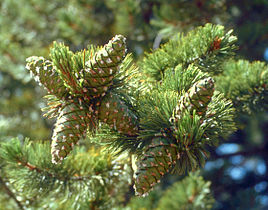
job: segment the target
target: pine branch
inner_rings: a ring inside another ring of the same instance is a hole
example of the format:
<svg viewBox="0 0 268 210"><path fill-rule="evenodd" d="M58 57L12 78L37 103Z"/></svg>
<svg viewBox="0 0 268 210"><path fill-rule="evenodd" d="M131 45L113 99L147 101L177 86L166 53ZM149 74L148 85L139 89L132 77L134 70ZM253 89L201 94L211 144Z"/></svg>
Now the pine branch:
<svg viewBox="0 0 268 210"><path fill-rule="evenodd" d="M146 54L146 56L141 64L145 74L154 79L158 81L162 79L166 70L170 68L175 68L178 64L182 64L186 69L191 63L198 67L204 72L208 72L211 74L216 75L222 72L221 64L228 58L234 54L233 51L237 48L234 44L237 39L231 35L232 31L225 33L224 31L224 27L219 25L215 26L211 24L207 24L203 27L200 27L190 32L185 36L179 34L177 39L171 40L167 43L163 45L158 49L149 54Z"/></svg>
<svg viewBox="0 0 268 210"><path fill-rule="evenodd" d="M19 165L23 166L27 168L31 171L37 171L35 172L45 174L53 178L56 178L57 180L64 181L72 180L77 181L86 181L90 180L95 177L91 175L89 175L79 176L75 174L75 176L71 176L67 177L63 175L61 176L60 177L57 173L53 173L49 171L49 169L46 170L38 167L34 165L33 165L28 162L25 163L18 161L18 165ZM104 174L106 172L109 172L109 170L103 170Z"/></svg>
<svg viewBox="0 0 268 210"><path fill-rule="evenodd" d="M127 96L127 92L122 89L126 88L131 76L137 71L132 62L131 54L126 56L126 47L125 38L121 35L115 35L107 44L100 48L89 47L89 49L80 52L74 53L68 47L61 43L54 42L53 46L50 50L50 55L52 62L48 61L41 57L31 57L27 59L27 67L33 74L37 76L39 81L47 87L49 81L49 89L51 94L47 96L48 102L48 106L42 110L47 112L45 116L58 118L53 132L52 141L52 148L51 150L53 163L59 163L68 155L80 138L84 138L88 129L93 132L98 128L98 121L101 121L111 126L118 132L130 136L135 136L138 130L136 113L131 113L131 100L126 100L132 98ZM124 100L117 96L117 93L124 94L126 99ZM55 76L54 80L48 81L52 74ZM57 87L58 83L66 88ZM59 90L61 95L57 94ZM122 119L124 123L120 122ZM57 99L53 95L58 97Z"/></svg>
<svg viewBox="0 0 268 210"><path fill-rule="evenodd" d="M268 66L263 62L256 61L251 63L247 61L243 60L233 61L235 60L230 60L223 65L224 70L223 74L217 77L217 82L216 89L223 93L224 93L225 97L231 99L233 102L234 106L237 110L237 119L242 114L247 116L259 112L266 111L268 108L268 70Z"/></svg>
<svg viewBox="0 0 268 210"><path fill-rule="evenodd" d="M180 95L183 91L186 92L197 82L201 80L209 77L209 75L208 74L203 72L197 67L192 64L191 64L186 68L182 67L184 66L180 64L173 68L167 69L165 72L164 79L163 77L162 82L157 84L157 87L162 91L172 90L173 91L178 92Z"/></svg>
<svg viewBox="0 0 268 210"><path fill-rule="evenodd" d="M57 198L55 206L60 199L62 207L70 201L74 207L82 205L94 205L99 207L112 205L106 203L102 203L103 199L109 200L111 196L118 196L117 193L121 195L125 193L123 186L128 184L129 177L127 173L128 169L125 165L124 155L115 159L110 154L99 149L93 149L86 151L82 147L77 153L73 154L59 166L51 163L50 158L49 143L35 141L34 143L26 140L22 146L18 139L13 139L12 141L1 144L0 151L0 157L3 158L5 165L4 170L8 179L21 197L25 200L33 200L33 205L45 207L47 199L49 200L53 197ZM39 197L42 197L42 202L35 203ZM120 183L120 187L117 188L118 183ZM66 195L69 199L66 201ZM23 193L19 192L23 189Z"/></svg>
<svg viewBox="0 0 268 210"><path fill-rule="evenodd" d="M222 136L226 136L236 129L233 122L233 110L231 107L230 101L226 101L222 96L217 93L214 94L214 83L213 79L209 77L205 78L206 74L202 73L196 68L190 67L188 72L182 70L182 66L178 66L173 72L168 70L162 81L158 86L158 89L152 91L145 96L143 101L140 102L140 126L141 128L139 136L141 142L138 150L143 150L142 154L135 152L139 155L136 173L135 189L137 194L143 195L150 191L155 184L160 181L162 176L171 171L180 174L190 171L194 171L204 166L205 160L208 156L208 151L206 151L206 145L216 145L218 137ZM163 138L160 143L154 144L157 137Z"/></svg>
<svg viewBox="0 0 268 210"><path fill-rule="evenodd" d="M23 206L18 199L17 199L15 194L10 190L1 176L0 177L0 185L2 185L4 189L9 196L11 198L15 201L19 208L19 209L23 210L24 208Z"/></svg>
<svg viewBox="0 0 268 210"><path fill-rule="evenodd" d="M192 209L190 210L199 209L211 209L213 205L214 201L209 188L211 183L209 181L205 181L198 173L190 173L188 177L186 177L182 180L175 183L168 189L166 191L161 198L158 205L158 209L176 209L179 205L181 209Z"/></svg>
<svg viewBox="0 0 268 210"><path fill-rule="evenodd" d="M17 160L18 165L22 166L30 170L30 171L34 171L38 173L43 174L52 178L56 178L57 180L64 181L71 180L80 181L89 180L93 177L92 175L78 176L79 175L67 177L63 175L61 176L58 175L60 174L50 172L50 170L48 169L44 169L40 167L33 165L32 164L28 162L24 162L23 158L22 160ZM107 171L108 173L108 170Z"/></svg>
<svg viewBox="0 0 268 210"><path fill-rule="evenodd" d="M139 108L140 124L141 130L139 136L145 144L149 144L151 139L158 135L162 136L162 132L166 129L170 129L172 125L169 119L171 117L179 99L178 94L174 91L167 91L163 92L160 90L155 90L141 98L140 97Z"/></svg>
<svg viewBox="0 0 268 210"><path fill-rule="evenodd" d="M208 73L217 74L223 70L219 67L225 59L232 55L236 38L231 35L231 31L225 33L223 27L207 24L203 27L199 27L185 36L179 35L178 40L170 40L168 43L147 56L142 63L145 73L132 80L141 84L141 77L147 74L157 81L144 83L145 93L140 93L143 89L130 91L125 91L124 88L129 87L133 88L130 75L136 73L134 65L131 64L132 58L128 55L125 59L126 47L125 38L121 35L117 35L101 48L91 51L91 55L87 58L89 50L75 54L62 44L55 43L50 53L56 71L71 95L67 98L63 96L61 100L49 97L48 115L52 117L58 115L52 139L51 151L53 163L59 163L68 155L80 138L85 137L87 129L94 132L101 124L107 124L112 131L105 134L109 139L111 132L115 133L109 141L110 145L122 151L129 150L138 156L138 166L135 172L137 178L135 182L136 193L144 196L167 173L176 171L180 174L198 169L204 165L207 156L206 145L216 145L216 141L221 135L226 136L235 129L233 121L233 110L229 101L225 100L220 94L214 92L214 81ZM23 165L31 171L42 173L47 173L27 162ZM48 172L47 179L54 175ZM79 173L77 180L83 180ZM70 179L73 172L68 170ZM56 187L57 185L52 184L51 187ZM93 183L95 177L91 177Z"/></svg>

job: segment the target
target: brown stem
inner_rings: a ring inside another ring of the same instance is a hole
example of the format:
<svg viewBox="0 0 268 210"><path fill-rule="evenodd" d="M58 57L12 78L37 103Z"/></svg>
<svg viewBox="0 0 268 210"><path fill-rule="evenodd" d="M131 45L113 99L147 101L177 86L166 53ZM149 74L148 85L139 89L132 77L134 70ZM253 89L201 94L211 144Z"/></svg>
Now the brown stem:
<svg viewBox="0 0 268 210"><path fill-rule="evenodd" d="M26 162L18 161L18 165L24 166L25 167L32 171L34 170L35 171L39 173L43 172L47 172L49 176L51 176L52 178L53 174L52 174L47 171L45 171L41 169L36 166L33 165L28 162Z"/></svg>
<svg viewBox="0 0 268 210"><path fill-rule="evenodd" d="M1 183L3 187L6 192L9 196L10 197L16 202L19 208L19 209L23 210L24 209L22 205L17 199L15 195L8 187L5 182L2 178L1 176L0 179L0 185Z"/></svg>
<svg viewBox="0 0 268 210"><path fill-rule="evenodd" d="M39 173L46 173L48 176L53 177L60 180L66 180L66 178L64 177L57 176L57 175L52 173L47 170L42 169L37 167L38 166L33 165L28 162L26 162L18 161L18 164L27 168L32 171L35 171ZM79 176L75 174L74 176L67 178L70 180L81 181L86 180L92 178L92 176L91 175L83 176Z"/></svg>

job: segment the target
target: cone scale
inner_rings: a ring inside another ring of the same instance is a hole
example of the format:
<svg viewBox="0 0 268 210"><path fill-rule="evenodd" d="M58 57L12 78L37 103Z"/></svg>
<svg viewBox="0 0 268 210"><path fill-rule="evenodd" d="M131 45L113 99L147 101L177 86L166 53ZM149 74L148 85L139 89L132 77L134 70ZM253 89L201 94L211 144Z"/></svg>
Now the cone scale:
<svg viewBox="0 0 268 210"><path fill-rule="evenodd" d="M94 124L95 118L95 114L93 109L89 108L92 111L88 111L88 108L75 102L73 101L69 101L61 107L59 115L53 132L51 149L52 157L52 162L57 163L61 162L70 152L73 148L73 147L81 138L85 138L87 130L87 128L91 128L96 125Z"/></svg>
<svg viewBox="0 0 268 210"><path fill-rule="evenodd" d="M187 109L191 114L196 109L196 113L200 116L204 116L206 112L208 104L210 103L212 96L214 92L214 83L213 79L210 77L205 79L204 79L197 82L190 88L186 94L182 96L179 104L176 108L175 114L179 117L181 113L182 110Z"/></svg>
<svg viewBox="0 0 268 210"><path fill-rule="evenodd" d="M117 35L111 39L104 47L97 51L93 58L86 62L86 68L82 72L85 77L83 83L83 87L86 87L89 91L90 95L95 96L105 95L104 94L112 84L112 81L119 70L121 64L125 56L126 52L126 47L125 38L121 35Z"/></svg>
<svg viewBox="0 0 268 210"><path fill-rule="evenodd" d="M136 135L138 131L138 127L137 126L138 122L137 117L131 109L127 105L118 95L110 93L102 99L100 106L99 112L99 120L109 125L112 129L116 130L120 133L122 133L131 136Z"/></svg>
<svg viewBox="0 0 268 210"><path fill-rule="evenodd" d="M179 155L177 151L177 147L170 139L158 137L153 139L151 144L146 148L142 158L138 161L137 165L137 169L135 172L135 183L134 187L137 195L142 196L147 194L153 187L156 183L160 182L161 178L172 169L176 162L179 157Z"/></svg>
<svg viewBox="0 0 268 210"><path fill-rule="evenodd" d="M68 91L68 90L64 85L64 84L60 78L53 65L52 66L52 62L42 57L32 56L27 59L27 63L26 68L31 72L34 77L35 80L41 85L45 87L49 93L54 95L58 97L58 98L62 98L63 96L67 95Z"/></svg>

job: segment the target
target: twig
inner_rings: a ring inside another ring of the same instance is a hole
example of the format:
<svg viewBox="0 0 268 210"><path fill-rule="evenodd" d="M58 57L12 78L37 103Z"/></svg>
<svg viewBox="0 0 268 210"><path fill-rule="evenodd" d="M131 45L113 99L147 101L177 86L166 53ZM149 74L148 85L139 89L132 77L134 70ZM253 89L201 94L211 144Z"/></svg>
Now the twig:
<svg viewBox="0 0 268 210"><path fill-rule="evenodd" d="M4 189L7 193L17 204L19 208L19 209L23 210L24 208L20 202L19 202L14 194L8 187L5 182L2 178L1 176L0 178L0 182L3 186Z"/></svg>
<svg viewBox="0 0 268 210"><path fill-rule="evenodd" d="M86 180L92 178L92 175L83 176L79 176L75 175L76 176L68 177L69 178L63 177L57 176L57 175L52 173L47 170L42 169L37 167L38 166L33 165L28 162L24 162L18 161L18 164L27 168L32 171L35 171L39 173L46 173L48 176L53 177L59 180L70 180L81 181Z"/></svg>

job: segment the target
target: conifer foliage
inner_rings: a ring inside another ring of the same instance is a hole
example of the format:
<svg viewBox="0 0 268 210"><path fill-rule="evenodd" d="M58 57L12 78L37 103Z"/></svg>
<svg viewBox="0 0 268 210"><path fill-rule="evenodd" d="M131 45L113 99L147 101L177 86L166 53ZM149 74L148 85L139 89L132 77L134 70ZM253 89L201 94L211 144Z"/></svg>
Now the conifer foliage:
<svg viewBox="0 0 268 210"><path fill-rule="evenodd" d="M193 85L186 93L182 93L182 97L178 100L178 104L174 109L173 114L169 120L171 123L169 128L165 128L162 132L162 137L153 139L150 145L145 148L143 156L139 161L136 173L136 184L135 186L137 194L142 195L148 192L156 183L160 182L162 177L174 168L179 174L183 174L184 172L198 169L199 165L203 165L204 161L205 151L200 148L199 150L187 148L202 136L204 131L201 127L203 118L205 114L214 92L214 83L212 78L208 77L193 84ZM187 119L191 123L189 126L198 130L189 132L180 130L182 125L187 125L181 122ZM185 161L189 161L188 164L185 165ZM200 136L194 136L198 134Z"/></svg>
<svg viewBox="0 0 268 210"><path fill-rule="evenodd" d="M195 210L198 209L203 210L211 209L214 203L214 200L210 188L211 183L209 181L205 181L201 175L200 177L199 172L192 173L191 171L188 176L179 181L177 181L170 187L164 190L159 188L149 194L149 196L143 198L139 197L133 197L129 203L127 208L134 209L145 209L160 210L164 209L168 210L179 209Z"/></svg>
<svg viewBox="0 0 268 210"><path fill-rule="evenodd" d="M39 0L3 0L0 4L1 33L0 38L0 93L0 209L121 209L122 205L128 209L211 209L213 204L208 182L203 180L195 171L203 167L211 152L211 160L203 172L205 177L212 181L212 190L216 200L214 209L267 209L267 170L259 170L259 166L267 164L267 138L266 131L268 103L268 67L266 63L257 61L235 60L236 38L231 31L225 31L223 26L209 24L199 27L207 22L222 23L229 28L233 26L240 41L239 56L262 59L267 31L263 27L267 17L267 0L248 1L242 5L240 1L211 0L179 1L143 1L131 0L123 1L105 0L55 1ZM38 118L42 88L47 91L47 107L43 108L44 116L55 119L55 126L50 137L51 121ZM221 152L221 148L215 150L215 146L235 131L236 127L240 130L229 137L225 145L233 142L239 147L239 151L232 153ZM100 44L109 39L113 34L124 34L127 38L127 43L138 62L134 64L131 54L126 54L126 39L121 35L117 35L104 46L90 46L82 50L88 43ZM35 88L24 68L25 57L36 55L44 57L33 56L27 59L27 68L41 88ZM247 172L237 181L232 172L238 167ZM253 160L257 168L248 167ZM134 195L133 186L139 197L129 198ZM50 45L56 38L66 43L55 42ZM146 53L149 48L155 49ZM141 54L145 51L144 60Z"/></svg>
<svg viewBox="0 0 268 210"><path fill-rule="evenodd" d="M125 38L121 35L117 35L101 48L96 49L92 46L89 50L74 54L64 44L55 42L51 50L50 56L53 62L46 60L42 57L31 57L27 59L27 64L26 68L30 70L38 82L45 87L52 96L47 96L49 108L44 109L49 112L47 116L57 116L57 120L52 137L52 162L57 163L64 159L72 149L79 139L85 137L88 129L92 131L98 126L98 120L106 123L119 132L128 135L134 135L137 131L137 118L125 102L112 91L122 83L122 79L117 78L120 74L120 66L126 54L126 47Z"/></svg>
<svg viewBox="0 0 268 210"><path fill-rule="evenodd" d="M118 133L117 138L111 138L109 146L122 151L129 150L137 158L134 174L136 194L142 196L147 194L166 174L176 172L180 174L197 170L203 166L208 155L207 146L216 144L218 138L223 137L234 131L235 127L233 121L234 111L230 102L219 93L214 91L214 81L213 77L221 72L223 60L227 59L235 48L235 37L231 35L231 31L225 32L223 27L208 24L195 30L185 36L179 36L145 57L140 66L142 70L137 74L129 64L131 57L126 52L125 38L121 35L117 35L102 47L98 48L92 46L88 49L77 53L72 52L63 44L54 43L50 56L53 62L47 61L42 58L32 57L28 59L27 68L33 73L40 83L48 89L53 96L47 96L49 103L47 109L49 117L58 116L52 138L52 162L58 163L67 156L79 139L85 137L88 129L94 136L94 130L98 129L102 124L107 124L113 132ZM46 73L47 69L55 74L51 81L60 81L54 86L47 86L49 77L52 73ZM137 84L141 84L141 88L136 90ZM196 45L197 40L203 40L200 44ZM60 85L61 91L56 90ZM159 55L163 60L158 60ZM49 63L49 68L45 65Z"/></svg>
<svg viewBox="0 0 268 210"><path fill-rule="evenodd" d="M138 149L143 148L138 154L135 175L135 187L137 195L145 195L153 188L156 183L160 182L164 175L175 172L182 175L188 172L197 170L205 164L205 160L208 156L207 146L217 144L217 139L224 137L235 130L235 126L233 121L234 113L234 109L230 106L231 102L225 99L222 94L214 91L215 82L212 75L218 74L222 64L223 59L211 60L213 56L223 56L228 51L235 49L234 43L235 37L231 35L231 32L224 33L222 26L215 26L208 24L203 27L200 27L190 33L186 36L170 41L145 57L141 65L148 77L149 91L140 98L141 101L139 105L140 126L139 139L141 143ZM206 35L207 40L195 46L193 44L197 38L200 39ZM217 49L213 47L217 39L226 40L220 43ZM196 56L197 52L199 54L196 59L187 59ZM218 70L214 71L215 65L218 65ZM187 45L192 47L189 49L184 47ZM165 59L158 60L158 56ZM198 56L203 57L201 62ZM178 43L182 43L181 48ZM186 54L188 54L186 61Z"/></svg>

